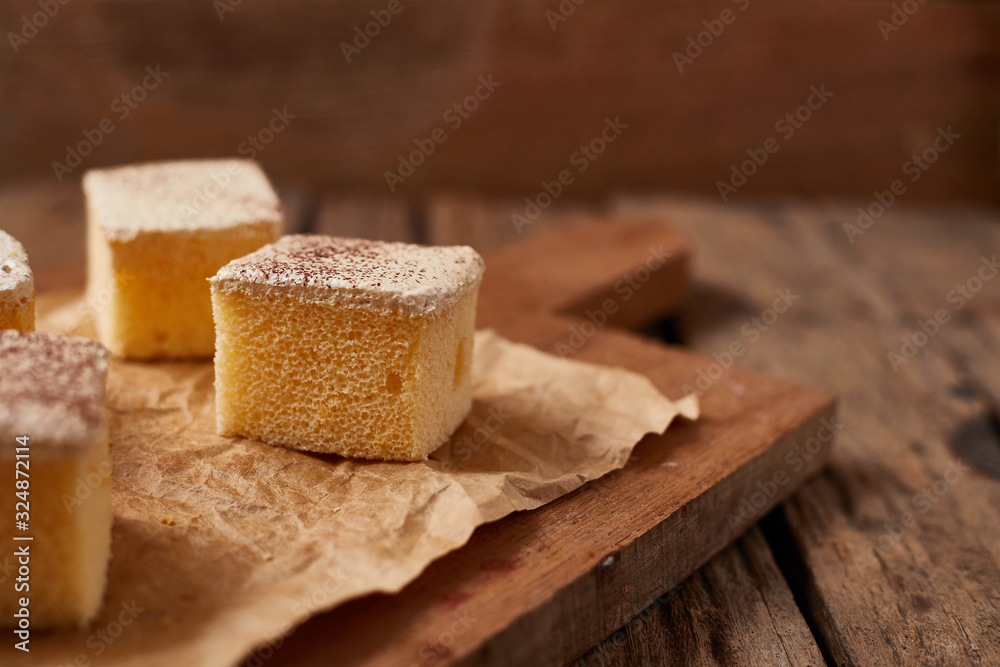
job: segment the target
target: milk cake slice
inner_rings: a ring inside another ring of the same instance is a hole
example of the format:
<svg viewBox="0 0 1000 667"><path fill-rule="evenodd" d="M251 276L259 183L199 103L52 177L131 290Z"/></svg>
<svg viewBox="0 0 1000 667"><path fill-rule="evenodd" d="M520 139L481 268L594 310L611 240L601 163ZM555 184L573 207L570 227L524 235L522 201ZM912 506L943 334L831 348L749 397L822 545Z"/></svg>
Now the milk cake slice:
<svg viewBox="0 0 1000 667"><path fill-rule="evenodd" d="M88 224L88 298L96 313L97 336L114 353L136 358L181 357L208 357L214 353L214 330L208 279L227 263L277 239L283 230L283 212L276 194L261 169L249 160L201 160L152 163L89 171L84 178Z"/></svg>
<svg viewBox="0 0 1000 667"><path fill-rule="evenodd" d="M469 247L434 247L297 234L224 266L211 281L216 331L216 404L218 433L240 435L287 447L370 459L419 460L445 442L466 417L472 403L471 378L476 301L484 266L482 258Z"/></svg>
<svg viewBox="0 0 1000 667"><path fill-rule="evenodd" d="M10 235L0 230L0 329L14 329L24 331L33 331L35 324L35 298L33 276L28 263L28 257L22 245Z"/></svg>
<svg viewBox="0 0 1000 667"><path fill-rule="evenodd" d="M0 540L8 554L17 554L17 549L27 549L26 563L18 556L17 573L24 564L29 570L18 591L12 576L0 588L0 625L18 625L17 614L27 598L31 628L83 626L99 612L104 592L111 540L112 517L110 487L109 439L105 401L105 384L108 368L108 352L101 344L86 339L31 332L0 331Z"/></svg>

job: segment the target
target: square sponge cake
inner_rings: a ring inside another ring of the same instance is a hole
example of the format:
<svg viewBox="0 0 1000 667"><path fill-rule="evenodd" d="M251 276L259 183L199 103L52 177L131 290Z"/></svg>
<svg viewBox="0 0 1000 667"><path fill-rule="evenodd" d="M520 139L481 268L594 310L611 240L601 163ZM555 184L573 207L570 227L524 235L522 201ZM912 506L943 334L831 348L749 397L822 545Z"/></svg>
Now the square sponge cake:
<svg viewBox="0 0 1000 667"><path fill-rule="evenodd" d="M422 459L445 442L466 417L472 404L471 374L477 293L484 269L483 259L469 247L436 247L295 234L227 265L211 281L217 340L215 357L217 429L221 435L240 435L291 448L361 458L410 461Z"/></svg>
<svg viewBox="0 0 1000 667"><path fill-rule="evenodd" d="M33 275L28 263L28 257L22 245L8 234L0 230L0 329L15 329L23 331L32 331L35 327L35 299Z"/></svg>
<svg viewBox="0 0 1000 667"><path fill-rule="evenodd" d="M0 339L0 541L28 572L19 571L18 587L12 576L0 590L0 625L19 624L18 612L27 604L30 624L32 628L83 626L97 614L103 598L110 550L112 519L108 429L105 388L109 352L98 343L87 339L34 332L2 331Z"/></svg>
<svg viewBox="0 0 1000 667"><path fill-rule="evenodd" d="M113 353L135 358L210 357L214 351L214 329L208 280L226 263L276 240L282 233L284 219L279 200L260 167L248 160L196 160L152 163L89 171L83 178L88 223L88 302L95 308L98 337Z"/></svg>

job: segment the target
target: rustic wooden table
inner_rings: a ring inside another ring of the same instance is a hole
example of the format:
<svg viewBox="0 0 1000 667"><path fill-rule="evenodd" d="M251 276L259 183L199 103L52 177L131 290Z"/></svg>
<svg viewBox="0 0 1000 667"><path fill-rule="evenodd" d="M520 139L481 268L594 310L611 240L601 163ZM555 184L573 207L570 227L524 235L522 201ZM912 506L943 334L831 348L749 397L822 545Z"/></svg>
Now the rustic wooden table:
<svg viewBox="0 0 1000 667"><path fill-rule="evenodd" d="M652 330L710 355L728 349L733 340L745 343L740 365L839 395L839 434L830 467L709 563L579 660L578 666L654 664L946 664L1000 664L1000 432L1000 281L994 281L1000 217L995 210L893 208L867 229L857 228L857 205L829 203L768 203L725 207L703 201L625 197L602 204L565 204L545 212L524 234L572 222L582 216L664 220L685 233L694 247L694 293L677 317ZM417 204L388 199L340 195L318 198L288 187L282 190L292 230L441 243L468 243L483 251L519 238L509 216L524 204L445 194ZM24 182L0 188L0 225L25 243L35 267L39 291L83 284L83 206L77 187ZM756 321L778 290L790 290L794 305L771 322Z"/></svg>

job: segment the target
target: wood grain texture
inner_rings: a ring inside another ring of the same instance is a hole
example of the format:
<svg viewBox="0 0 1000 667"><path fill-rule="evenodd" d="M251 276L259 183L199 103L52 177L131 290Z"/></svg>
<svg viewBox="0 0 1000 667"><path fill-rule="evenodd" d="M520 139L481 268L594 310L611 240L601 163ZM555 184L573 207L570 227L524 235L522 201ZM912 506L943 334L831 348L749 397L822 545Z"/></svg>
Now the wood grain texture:
<svg viewBox="0 0 1000 667"><path fill-rule="evenodd" d="M477 531L469 545L437 562L401 594L360 599L313 620L294 634L277 653L278 664L398 665L403 664L564 664L612 632L722 549L822 465L830 440L823 443L808 462L793 469L786 460L789 453L808 445L834 413L831 397L730 367L702 397L703 419L670 429L666 435L644 439L628 467L532 513L520 513ZM608 225L600 231L583 226L584 244L574 240L576 228L537 237L521 245L518 263L486 256L494 286L481 292L481 316L503 334L554 352L562 334L580 320L525 305L519 317L536 321L532 327L517 326L509 303L524 275L552 275L554 296L535 303L557 304L565 297L597 293L602 285L607 298L614 298L615 275L608 277L607 266L631 272L642 263L653 231L648 226ZM677 397L712 360L607 327L597 330L574 354L576 359L628 368L647 375L667 396ZM778 469L785 471L786 479L761 493ZM751 503L756 506L744 520L735 517ZM653 238L678 238L661 228Z"/></svg>
<svg viewBox="0 0 1000 667"><path fill-rule="evenodd" d="M83 196L78 184L74 186L69 184L60 185L44 180L33 180L25 182L16 182L0 187L0 228L16 238L25 246L34 275L36 293L83 284L85 277L85 224Z"/></svg>
<svg viewBox="0 0 1000 667"><path fill-rule="evenodd" d="M276 189L285 214L285 234L303 233L312 230L314 213L316 204L312 195L305 189L295 186L281 186Z"/></svg>
<svg viewBox="0 0 1000 667"><path fill-rule="evenodd" d="M518 220L515 216L524 214L527 205L523 198L491 198L465 193L433 193L426 200L426 222L430 239L435 243L444 245L463 244L470 245L482 253L490 252L500 247L533 237L536 233L561 228L587 218L599 218L602 214L601 205L596 202L588 202L566 198L558 200L547 207L538 211L537 217Z"/></svg>
<svg viewBox="0 0 1000 667"><path fill-rule="evenodd" d="M756 667L787 666L821 666L825 662L760 530L754 527L745 536L721 552L698 571L574 663L574 667L622 667L668 665L744 665Z"/></svg>
<svg viewBox="0 0 1000 667"><path fill-rule="evenodd" d="M370 197L346 194L326 196L322 199L312 231L316 233L339 236L411 243L418 241L416 228L413 222L410 208L405 201L386 197Z"/></svg>
<svg viewBox="0 0 1000 667"><path fill-rule="evenodd" d="M544 225L532 232L523 243L506 245L489 254L488 271L481 288L481 297L490 307L481 309L477 326L501 329L518 341L522 330L537 330L540 324L558 315L577 318L579 322L552 323L556 338L544 340L534 333L522 340L535 344L544 341L562 354L570 354L597 330L605 326L640 328L676 310L688 295L690 251L685 239L668 226L648 221L633 220L626 224L607 218L584 217L576 219L570 228L559 223L552 228Z"/></svg>
<svg viewBox="0 0 1000 667"><path fill-rule="evenodd" d="M842 429L830 468L783 506L789 576L800 589L826 651L838 665L993 664L1000 661L1000 610L995 593L1000 587L1000 520L995 509L1000 498L1000 440L997 433L996 360L1000 282L984 281L976 294L961 305L948 299L957 285L968 284L997 250L996 214L984 211L951 211L945 227L940 213L895 208L851 244L843 225L857 222L853 206L778 206L736 210L677 200L633 201L622 202L619 212L672 217L700 251L691 308L682 313L686 339L705 353L723 349L739 333L742 322L767 304L776 288L792 287L801 300L749 346L739 363L758 370L817 385L840 396ZM903 354L904 338L914 344L913 357L894 372L889 353ZM921 338L919 333L940 309L950 318L932 335Z"/></svg>
<svg viewBox="0 0 1000 667"><path fill-rule="evenodd" d="M384 175L438 127L448 136L394 193L427 193L442 186L535 194L566 169L575 180L565 189L574 196L603 194L621 188L686 190L717 197L717 184L772 136L781 146L741 189L737 197L758 193L843 194L865 196L888 187L912 155L928 148L939 127L952 126L963 137L907 192L907 198L975 198L997 201L1000 7L993 3L927 3L885 40L877 22L891 19L895 1L750 3L715 0L694 2L586 3L553 29L547 13L559 10L556 0L426 1L402 4L403 10L349 63L341 47L384 6L358 0L277 2L89 0L67 4L15 53L10 45L0 63L3 110L0 114L0 178L55 175L52 166L106 118L115 126L84 158L82 168L150 159L253 154L281 179L391 194ZM572 154L601 133L606 118L618 118L629 127L594 160L574 164ZM808 100L812 86L825 86L834 96L793 134L776 125ZM475 92L480 75L501 83L458 127L444 117L448 110ZM114 102L143 81L146 66L160 66L169 75L133 109ZM0 22L16 30L39 9L35 0L15 0L0 7ZM276 108L295 116L259 149L245 142L266 128ZM674 58L702 33L709 46L680 72ZM705 28L727 10L736 18L714 39Z"/></svg>
<svg viewBox="0 0 1000 667"><path fill-rule="evenodd" d="M328 622L337 627L345 617L352 623L382 624L394 633L405 627L413 641L406 650L414 649L415 656L401 655L420 664L440 663L450 653L442 643L427 642L423 616L429 613L443 642L451 644L451 627L462 629L469 610L458 609L468 597L466 589L485 585L490 593L482 601L490 613L493 604L514 609L525 600L497 603L498 596L510 595L504 573L521 567L518 563L536 560L553 544L582 540L595 546L587 561L600 557L600 538L619 549L614 563L597 568L597 580L569 590L562 598L544 605L543 617L562 614L564 628L576 627L579 600L598 596L607 604L618 604L610 618L586 615L585 623L565 637L565 643L550 647L550 662L564 661L573 646L580 652L616 628L683 575L670 574L672 568L691 569L696 565L673 556L665 575L658 561L634 555L652 547L659 554L679 530L663 525L666 536L648 535L643 544L627 531L627 522L612 534L603 526L578 526L587 504L602 504L606 480L581 490L577 503L562 509L553 521L566 526L559 532L530 512L508 527L489 526L475 536L469 550L478 554L470 561L458 553L437 564L406 593L408 602L378 596L353 603L328 618L324 616L298 631L274 662L328 664L331 641ZM0 211L10 220L19 221L16 231L33 252L33 262L43 283L57 287L75 284L77 279L65 267L80 267L82 276L82 204L77 187L40 184L8 188L0 192ZM549 234L549 227L563 225L571 216L561 221L558 215L529 233L536 249L532 264L537 265L550 256L567 258L582 253L594 256L586 280L609 286L647 257L649 245L663 243L670 252L675 272L687 255L685 241L666 228L640 224L611 230L611 220L592 224L584 236L562 240ZM330 196L317 203L301 188L283 187L280 191L292 229L309 228L315 211L315 226L329 233L355 233L385 236L406 229L404 209L394 203L353 196ZM686 469L683 451L695 452L690 442L678 451L658 451L656 443L644 445L645 457L631 462L636 471L653 466L653 471L629 473L644 476L642 491L618 490L623 499L615 504L630 507L632 492L646 497L663 485L657 482L658 465L664 464L670 469ZM625 364L645 372L661 349L642 344L630 356L621 354L619 343L601 352L601 345L582 351L580 357ZM557 289L540 301L536 296L532 309L583 314L565 306L575 302L572 276L549 275ZM678 281L657 282L673 274L667 270L648 281L646 293L655 296L657 284L666 290L658 299L636 300L653 315L676 307ZM534 333L553 346L577 321L564 315L543 319ZM502 249L491 262L512 281L515 276L545 277L526 270ZM478 654L471 660L503 660L505 643L519 646L526 630L516 628L490 646L496 654L487 659ZM754 632L766 638L755 648L741 647L747 656L769 656L775 642L789 642L758 630ZM691 655L707 649L702 637L675 632L671 635L678 646L690 644ZM777 580L768 580L768 590L756 592L761 597L782 600L786 597ZM743 618L748 611L723 599L714 600L729 616ZM764 571L774 567L764 550L752 549L756 565ZM557 568L561 558L579 562L579 554L562 551L546 562ZM786 632L800 633L802 621L791 615L784 627ZM473 204L469 210L506 210L506 205ZM719 544L704 545L709 550L719 548L733 536L718 530ZM740 571L732 575L752 587L752 573ZM355 658L378 647L361 641ZM808 636L801 636L799 649L808 653ZM499 235L486 233L482 243L493 243ZM456 217L450 228L456 234L463 230ZM538 583L529 577L524 587L534 590ZM429 229L441 229L432 217L427 220ZM453 242L476 242L475 237L455 238ZM633 514L662 508L630 508ZM425 609L428 598L437 600L430 612ZM626 336L626 347L637 342ZM497 300L505 293L502 289L495 292ZM714 505L719 499L711 498L704 501ZM441 618L441 606L450 613ZM553 638L564 631L551 630ZM376 644L385 638L372 636ZM67 233L52 235L59 228ZM613 242L620 235L625 243ZM472 229L489 229L486 224ZM498 544L510 545L498 551ZM343 647L348 641L333 643ZM528 627L538 625L529 619Z"/></svg>

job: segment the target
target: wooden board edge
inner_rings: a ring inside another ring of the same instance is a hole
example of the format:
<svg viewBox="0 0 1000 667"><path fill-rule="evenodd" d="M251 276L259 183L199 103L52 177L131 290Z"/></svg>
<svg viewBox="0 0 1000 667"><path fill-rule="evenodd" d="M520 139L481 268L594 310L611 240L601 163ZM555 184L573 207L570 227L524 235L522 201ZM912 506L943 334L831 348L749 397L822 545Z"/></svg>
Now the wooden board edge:
<svg viewBox="0 0 1000 667"><path fill-rule="evenodd" d="M677 311L689 292L692 249L686 238L665 222L639 218L581 218L572 224L542 231L520 242L494 250L485 256L487 269L480 295L480 326L497 327L512 320L557 315L578 319L580 324L590 321L595 327L638 328ZM571 254L577 259L567 271L554 271L550 258ZM538 285L545 285L547 290L539 290Z"/></svg>
<svg viewBox="0 0 1000 667"><path fill-rule="evenodd" d="M626 281L611 287L615 296L609 295L608 289L604 286L569 303L559 305L555 311L559 314L579 318L579 326L588 322L598 327L608 325L625 329L640 329L655 322L659 318L666 317L677 312L687 298L691 289L690 266L690 254L681 252L660 268L649 273L649 278L643 283L633 281L640 289L635 289Z"/></svg>
<svg viewBox="0 0 1000 667"><path fill-rule="evenodd" d="M829 459L833 437L826 438L821 431L836 418L836 400L828 396L826 401L795 429L776 441L771 447L730 474L735 491L721 498L715 493L728 485L717 484L614 553L609 554L596 566L534 609L520 617L454 663L463 667L500 667L511 664L562 665L574 660L622 626L740 537L776 506L792 495L800 485L823 469ZM705 513L713 506L717 524L699 529L709 539L686 561L672 560L673 555L656 548L684 522L685 515ZM795 465L787 462L791 452L808 452L815 447L815 451L787 483L778 484L773 477ZM758 483L768 488L768 479L775 484L775 492L758 504L754 495L761 492ZM740 518L740 507L752 507L753 515L733 528L729 524L732 516ZM581 614L581 609L598 609L619 600L613 614ZM634 585L645 571L645 580L659 583L646 591L636 591ZM644 558L643 553L659 553L662 557L656 560ZM539 636L545 640L532 643L525 639ZM589 622L581 624L581 615ZM568 637L566 631L576 631Z"/></svg>

